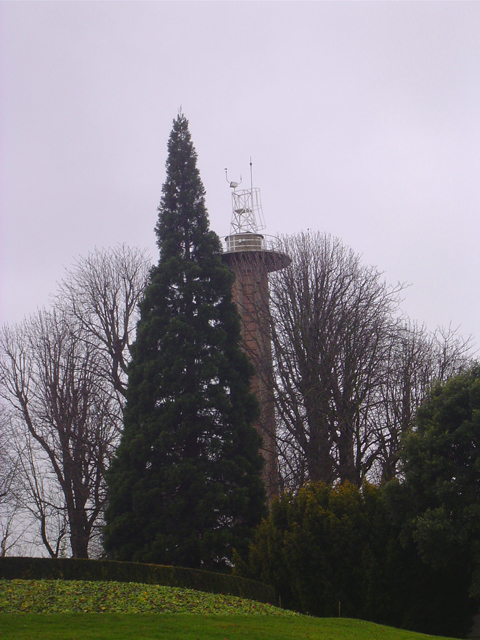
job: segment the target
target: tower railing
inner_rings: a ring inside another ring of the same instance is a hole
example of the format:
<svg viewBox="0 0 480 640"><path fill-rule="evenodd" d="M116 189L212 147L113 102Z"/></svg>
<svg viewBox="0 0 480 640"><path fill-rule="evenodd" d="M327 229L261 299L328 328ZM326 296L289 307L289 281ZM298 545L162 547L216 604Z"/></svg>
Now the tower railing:
<svg viewBox="0 0 480 640"><path fill-rule="evenodd" d="M224 253L263 251L277 251L278 239L274 236L269 236L265 237L265 234L259 234L247 232L226 236L225 239L226 246L223 250Z"/></svg>

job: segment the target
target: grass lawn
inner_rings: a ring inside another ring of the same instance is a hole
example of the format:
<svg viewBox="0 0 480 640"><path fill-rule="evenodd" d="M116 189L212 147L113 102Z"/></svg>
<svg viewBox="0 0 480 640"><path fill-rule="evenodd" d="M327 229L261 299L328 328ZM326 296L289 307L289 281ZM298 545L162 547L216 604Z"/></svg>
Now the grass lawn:
<svg viewBox="0 0 480 640"><path fill-rule="evenodd" d="M98 582L0 580L0 640L131 640L135 639L178 640L418 640L426 639L435 640L435 636L427 636L357 620L345 619L321 619L304 616L249 600L182 589L132 583Z"/></svg>
<svg viewBox="0 0 480 640"><path fill-rule="evenodd" d="M152 640L322 640L417 640L438 638L351 619L317 619L300 616L296 617L240 615L159 614L0 614L0 637L4 640L132 640L137 638Z"/></svg>

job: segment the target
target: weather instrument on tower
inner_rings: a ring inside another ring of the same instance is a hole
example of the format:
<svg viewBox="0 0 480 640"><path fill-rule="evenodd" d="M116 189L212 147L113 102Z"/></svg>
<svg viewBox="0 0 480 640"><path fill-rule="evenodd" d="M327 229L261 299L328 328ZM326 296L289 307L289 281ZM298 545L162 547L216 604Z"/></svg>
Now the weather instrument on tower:
<svg viewBox="0 0 480 640"><path fill-rule="evenodd" d="M236 190L242 181L241 176L239 182L228 181L227 168L225 171L227 181L232 189L232 215L230 235L237 234L252 233L256 234L265 228L260 192L260 189L253 187L253 175L252 162L250 159L250 174L251 182L250 189Z"/></svg>

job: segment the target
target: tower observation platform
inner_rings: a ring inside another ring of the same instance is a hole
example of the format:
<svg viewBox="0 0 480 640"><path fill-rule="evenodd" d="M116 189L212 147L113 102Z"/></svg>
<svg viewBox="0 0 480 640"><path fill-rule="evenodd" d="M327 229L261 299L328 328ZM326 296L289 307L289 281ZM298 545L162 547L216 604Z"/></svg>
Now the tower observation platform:
<svg viewBox="0 0 480 640"><path fill-rule="evenodd" d="M225 238L226 246L223 254L225 260L228 264L230 259L235 260L238 253L248 253L249 259L255 258L263 263L268 273L282 269L290 264L291 259L285 254L275 249L275 240L268 241L263 234L252 232L245 232L230 235Z"/></svg>
<svg viewBox="0 0 480 640"><path fill-rule="evenodd" d="M265 227L259 189L252 186L248 189L236 190L240 183L229 182L232 192L232 217L230 233L225 239L223 258L236 277L232 289L233 298L240 312L243 347L256 370L251 383L251 389L258 399L260 406L260 418L255 426L262 439L261 453L265 460L263 476L269 504L278 493L278 465L274 400L274 388L269 307L268 274L283 269L291 263L291 259L275 247L275 237L268 241L261 232Z"/></svg>

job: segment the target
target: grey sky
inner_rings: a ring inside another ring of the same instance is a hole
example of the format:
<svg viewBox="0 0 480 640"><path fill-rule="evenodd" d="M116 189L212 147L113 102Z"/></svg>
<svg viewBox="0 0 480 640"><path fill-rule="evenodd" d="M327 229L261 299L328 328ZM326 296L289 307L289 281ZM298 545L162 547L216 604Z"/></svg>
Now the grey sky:
<svg viewBox="0 0 480 640"><path fill-rule="evenodd" d="M223 169L228 166L230 178L248 177L250 155L254 164L254 183L261 189L268 234L291 233L309 228L333 234L363 255L364 263L379 266L388 282L409 281L403 308L409 316L432 329L450 324L480 341L480 3L474 2L0 2L1 269L1 321L13 322L43 306L74 257L121 242L145 248L157 259L153 229L164 176L167 139L180 104L188 118L205 187L212 228L222 235L229 233L230 195Z"/></svg>

